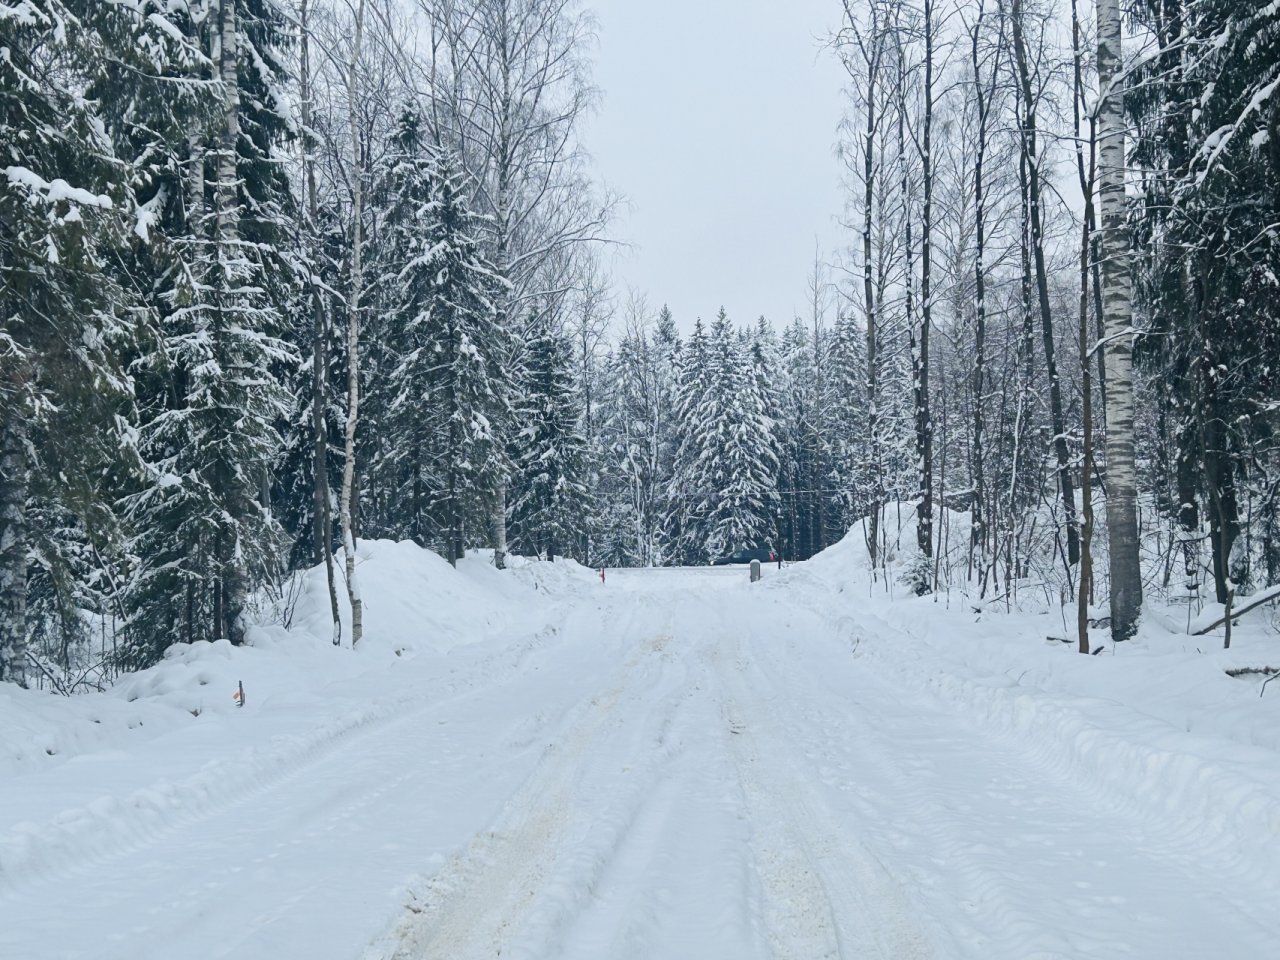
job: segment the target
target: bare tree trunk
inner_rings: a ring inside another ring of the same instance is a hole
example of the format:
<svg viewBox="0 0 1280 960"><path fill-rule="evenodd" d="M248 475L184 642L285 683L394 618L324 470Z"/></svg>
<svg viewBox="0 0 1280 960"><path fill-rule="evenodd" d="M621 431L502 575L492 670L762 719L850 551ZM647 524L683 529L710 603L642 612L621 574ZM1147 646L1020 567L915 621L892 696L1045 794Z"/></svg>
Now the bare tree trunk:
<svg viewBox="0 0 1280 960"><path fill-rule="evenodd" d="M29 537L26 509L29 485L29 466L27 458L28 429L26 413L22 408L29 374L24 370L13 382L14 394L4 411L4 420L0 427L0 473L5 481L0 487L0 681L26 686L27 634L26 613Z"/></svg>
<svg viewBox="0 0 1280 960"><path fill-rule="evenodd" d="M1104 343L1106 369L1108 526L1110 543L1111 628L1114 641L1128 640L1136 631L1143 602L1138 538L1132 355L1132 301L1128 243L1125 220L1125 138L1122 78L1122 27L1119 0L1096 0L1098 27L1098 65L1100 93L1098 116L1100 148L1099 188L1104 255L1103 276L1103 299L1106 337Z"/></svg>
<svg viewBox="0 0 1280 960"><path fill-rule="evenodd" d="M1230 607L1235 591L1230 565L1231 552L1241 530L1235 477L1236 467L1229 449L1229 428L1224 416L1219 392L1220 360L1215 350L1214 335L1204 280L1214 268L1207 257L1201 257L1193 284L1200 348L1196 373L1200 396L1196 408L1200 458L1211 510L1209 514L1211 563L1217 601Z"/></svg>
<svg viewBox="0 0 1280 960"><path fill-rule="evenodd" d="M925 71L924 94L923 143L921 152L923 197L921 232L921 315L919 349L915 359L914 382L917 454L919 458L920 502L918 509L917 544L924 558L933 557L933 439L934 429L931 415L929 386L930 366L929 348L932 317L933 158L932 153L934 50L933 0L924 0L923 13ZM920 582L917 589L929 589L937 585Z"/></svg>
<svg viewBox="0 0 1280 960"><path fill-rule="evenodd" d="M1067 536L1067 564L1074 567L1079 561L1079 536L1060 381L1056 363L1056 353L1043 238L1043 219L1037 131L1036 108L1030 73L1023 19L1022 0L1012 0L1011 28L1023 110L1020 120L1022 148L1026 157L1031 250L1034 258L1036 286L1049 387L1051 420L1054 433L1053 444L1058 464L1058 484Z"/></svg>
<svg viewBox="0 0 1280 960"><path fill-rule="evenodd" d="M921 487L925 486L921 426L921 362L917 331L913 252L914 246L911 173L907 155L907 100L909 75L902 45L906 42L903 35L895 34L895 39L899 46L897 61L898 98L897 103L897 156L899 167L901 200L903 219L903 278L905 322L908 332L908 345L912 368L912 390L914 410L916 452L920 460L918 477ZM917 545L922 558L927 559L931 556L932 538L924 534L924 495L921 489L921 503L918 509Z"/></svg>
<svg viewBox="0 0 1280 960"><path fill-rule="evenodd" d="M306 193L306 240L310 253L309 278L313 324L312 339L313 387L312 410L313 458L313 560L325 566L332 621L332 643L336 646L341 644L341 626L332 543L332 523L328 467L328 428L326 410L328 383L328 317L317 272L319 255L317 239L318 197L312 121L313 111L313 89L311 81L309 0L302 0L300 14L301 51L300 72L300 89Z"/></svg>
<svg viewBox="0 0 1280 960"><path fill-rule="evenodd" d="M507 477L499 462L495 480L491 516L494 539L494 564L497 570L505 570L507 553ZM499 232L495 264L497 275L505 281L510 281L510 272L506 217L508 216L506 201L507 182L505 174L500 174L498 185L499 196L498 207ZM496 298L495 323L501 327L509 327L511 321L510 310L511 298L509 289L503 289Z"/></svg>
<svg viewBox="0 0 1280 960"><path fill-rule="evenodd" d="M985 168L990 97L982 83L979 43L984 11L981 5L972 30L971 52L975 97L978 113L978 128L974 171L975 225L974 273L975 285L975 352L971 383L972 405L972 470L974 489L972 512L971 549L976 548L979 554L979 567L985 571L988 539L986 508L985 437L984 408L986 388L986 249L986 213ZM981 587L985 593L985 576ZM996 76L993 68L992 83Z"/></svg>
<svg viewBox="0 0 1280 960"><path fill-rule="evenodd" d="M449 563L456 568L458 561L462 559L464 554L462 524L462 510L459 502L460 494L458 479L458 471L456 466L451 465L449 472L448 490L449 494L449 514L447 522L447 558Z"/></svg>
<svg viewBox="0 0 1280 960"><path fill-rule="evenodd" d="M1090 356L1090 286L1092 238L1095 217L1093 195L1096 166L1096 141L1091 131L1089 139L1089 160L1087 172L1085 166L1081 114L1084 92L1078 0L1072 0L1072 41L1074 78L1073 113L1078 177L1085 205L1080 254L1080 288L1078 328L1082 399L1083 453L1082 478L1082 523L1077 607L1078 651L1083 654L1091 653L1088 631L1088 607L1093 587L1093 569L1092 542L1095 520L1092 502L1092 477L1094 453L1092 383Z"/></svg>
<svg viewBox="0 0 1280 960"><path fill-rule="evenodd" d="M506 502L507 486L505 480L499 480L494 490L492 510L492 521L494 529L494 566L500 570L505 569L507 549Z"/></svg>
<svg viewBox="0 0 1280 960"><path fill-rule="evenodd" d="M1005 586L1007 602L1012 602L1015 580L1022 577L1021 539L1019 529L1025 504L1019 494L1020 471L1026 461L1035 461L1026 450L1029 442L1027 424L1032 406L1032 385L1034 378L1034 322L1031 303L1031 282L1032 266L1026 196L1028 189L1028 172L1025 151L1019 151L1019 183L1022 199L1023 222L1020 237L1022 326L1018 339L1016 360L1020 377L1012 438L1013 446L1006 512L1007 525Z"/></svg>
<svg viewBox="0 0 1280 960"><path fill-rule="evenodd" d="M221 0L220 41L220 76L223 92L223 119L219 148L217 172L217 239L219 243L219 254L225 259L232 251L226 248L234 245L238 239L238 195L237 158L239 131L238 38L236 15L236 0Z"/></svg>
<svg viewBox="0 0 1280 960"><path fill-rule="evenodd" d="M358 73L361 50L365 1L359 0L356 9L352 52L347 74L348 124L350 129L352 156L352 259L348 311L347 359L348 363L348 408L345 432L344 462L341 510L346 583L352 618L352 644L354 648L362 638L362 603L356 575L355 537L353 523L355 445L360 399L359 372L359 314L362 289L363 219L363 165L357 113L359 90Z"/></svg>
<svg viewBox="0 0 1280 960"><path fill-rule="evenodd" d="M200 133L192 131L188 136L188 156L189 168L187 172L185 224L187 235L194 238L200 235L202 228L201 224L204 215L205 195L205 154Z"/></svg>
<svg viewBox="0 0 1280 960"><path fill-rule="evenodd" d="M867 61L867 112L863 156L864 201L862 233L864 303L866 323L866 387L868 418L867 433L873 474L869 510L867 548L873 571L877 560L877 543L880 509L883 498L879 441L878 329L877 302L872 273L872 234L875 194L875 141L878 122L876 108L876 86L879 75L881 40L877 35L871 39L877 45Z"/></svg>
<svg viewBox="0 0 1280 960"><path fill-rule="evenodd" d="M878 543L881 505L884 499L880 442L879 377L879 299L873 271L873 230L875 223L877 137L881 122L878 100L883 59L887 38L878 3L869 6L870 23L861 25L851 0L843 0L844 24L838 46L842 62L855 88L862 87L862 100L865 105L865 123L858 136L861 145L862 211L861 231L866 363L865 378L866 416L866 454L870 476L864 537L873 574L879 558Z"/></svg>

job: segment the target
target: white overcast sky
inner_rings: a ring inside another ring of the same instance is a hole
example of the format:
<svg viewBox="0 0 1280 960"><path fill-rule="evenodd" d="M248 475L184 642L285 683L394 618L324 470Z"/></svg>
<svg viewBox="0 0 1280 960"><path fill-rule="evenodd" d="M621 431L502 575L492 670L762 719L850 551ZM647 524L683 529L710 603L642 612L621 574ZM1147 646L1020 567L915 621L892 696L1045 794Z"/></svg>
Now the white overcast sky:
<svg viewBox="0 0 1280 960"><path fill-rule="evenodd" d="M751 321L763 313L782 326L804 310L805 280L812 266L815 237L827 255L841 239L834 220L843 203L833 146L841 111L842 70L819 42L838 21L839 0L586 0L599 22L595 77L604 101L584 133L599 177L629 200L614 229L615 236L636 245L611 264L621 292L631 285L645 292L654 306L669 303L681 328L688 331L697 315L709 321L722 303L736 323Z"/></svg>

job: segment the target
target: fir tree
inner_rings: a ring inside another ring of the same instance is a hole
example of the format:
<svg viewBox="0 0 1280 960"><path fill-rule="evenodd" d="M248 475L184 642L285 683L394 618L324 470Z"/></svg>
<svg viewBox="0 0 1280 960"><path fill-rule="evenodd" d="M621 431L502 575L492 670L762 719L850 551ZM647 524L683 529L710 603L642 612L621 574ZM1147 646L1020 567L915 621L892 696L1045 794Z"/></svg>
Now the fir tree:
<svg viewBox="0 0 1280 960"><path fill-rule="evenodd" d="M57 0L31 0L16 7L0 7L0 210L0 679L24 683L27 666L29 564L52 529L39 526L42 517L73 517L78 540L84 544L96 480L125 445L116 415L126 411L131 389L117 362L130 334L120 317L121 293L104 267L108 250L119 245L129 206L125 169L115 159L111 143L83 91L97 82L106 49L98 6L67 5ZM64 563L46 554L45 571L65 569Z"/></svg>
<svg viewBox="0 0 1280 960"><path fill-rule="evenodd" d="M748 531L738 510L732 488L745 465L742 445L742 428L745 417L740 398L741 362L731 325L722 306L710 330L706 389L694 416L696 455L692 467L695 488L705 492L709 507L706 517L706 550L712 558L756 544L743 542L743 537Z"/></svg>
<svg viewBox="0 0 1280 960"><path fill-rule="evenodd" d="M278 568L281 531L269 505L270 474L282 446L277 427L289 413L280 375L297 357L282 338L285 324L278 308L289 276L282 253L290 198L275 146L288 131L283 106L277 99L283 73L278 53L284 37L284 16L271 0L223 2L201 39L207 53L220 51L216 68L223 92L214 124L191 133L186 216L170 241L187 252L182 273L164 286L156 356L161 360L160 389L149 398L140 435L149 483L127 501L127 515L136 531L138 569L130 588L129 662L146 664L172 642L227 637L238 643L251 587L270 578Z"/></svg>
<svg viewBox="0 0 1280 960"><path fill-rule="evenodd" d="M741 337L735 336L722 308L712 329L709 384L698 414L701 436L697 473L704 487L715 492L709 520L708 549L712 556L762 547L772 542L778 513L777 475L779 464L775 419L770 415L770 377L762 343L743 348Z"/></svg>
<svg viewBox="0 0 1280 960"><path fill-rule="evenodd" d="M527 347L527 374L525 394L518 410L519 431L514 456L516 470L510 519L518 547L528 553L552 559L574 539L575 522L587 506L588 489L586 484L587 446L580 430L580 404L572 377L572 351L565 337L553 328L545 315L533 319L531 338Z"/></svg>
<svg viewBox="0 0 1280 960"><path fill-rule="evenodd" d="M780 464L780 446L774 396L774 376L761 341L754 339L748 350L746 367L742 372L742 385L736 396L734 444L730 448L730 475L726 499L730 504L735 526L730 535L731 541L745 548L777 547L777 530L781 503L778 488Z"/></svg>
<svg viewBox="0 0 1280 960"><path fill-rule="evenodd" d="M419 116L411 110L403 115L381 192L388 211L378 252L390 346L396 358L387 381L387 443L382 465L393 472L399 499L410 506L406 527L419 543L438 536L452 564L463 556L470 523L483 521L483 503L478 494L500 467L501 451L494 434L494 423L508 412L509 394L501 359L508 354L505 335L495 324L495 294L502 286L480 252L477 236L479 221L468 205L468 185L446 156L439 155L423 141ZM473 542L484 529L477 524L469 529Z"/></svg>
<svg viewBox="0 0 1280 960"><path fill-rule="evenodd" d="M665 507L664 528L666 540L666 558L670 563L689 565L706 562L708 526L711 492L702 487L698 473L702 447L702 436L697 427L697 412L702 405L709 387L709 347L705 327L699 317L689 339L680 352L677 360L671 481Z"/></svg>

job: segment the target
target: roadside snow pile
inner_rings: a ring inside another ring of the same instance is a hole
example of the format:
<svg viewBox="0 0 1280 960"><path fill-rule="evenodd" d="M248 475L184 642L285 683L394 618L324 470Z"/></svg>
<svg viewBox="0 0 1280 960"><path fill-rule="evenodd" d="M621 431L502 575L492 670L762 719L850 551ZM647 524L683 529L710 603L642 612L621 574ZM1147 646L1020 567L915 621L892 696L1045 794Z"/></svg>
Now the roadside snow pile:
<svg viewBox="0 0 1280 960"><path fill-rule="evenodd" d="M1154 820L1195 846L1229 862L1246 877L1280 888L1280 679L1260 698L1261 674L1227 674L1280 661L1280 640L1261 616L1234 629L1232 650L1221 650L1221 639L1174 633L1176 618L1154 604L1135 640L1113 646L1105 629L1090 633L1097 656L1084 656L1051 637L1074 637L1074 606L1027 613L975 605L959 594L914 597L901 585L873 579L862 530L856 529L838 544L771 581L770 588L806 592L840 620L853 651L910 686L928 688L994 736L1005 737L1045 766L1089 788L1102 804Z"/></svg>
<svg viewBox="0 0 1280 960"><path fill-rule="evenodd" d="M361 588L365 604L365 636L358 650L351 650L345 586L338 580L344 647L333 648L329 598L323 567L301 573L293 598L277 606L282 622L250 627L243 647L225 641L173 645L160 664L124 678L108 691L66 698L0 684L0 856L0 882L20 871L54 870L118 849L138 836L227 803L245 791L276 780L334 742L371 723L386 722L407 707L450 691L459 673L484 660L487 670L501 669L545 638L557 608L547 593L529 586L544 576L559 581L563 573L504 575L473 557L454 570L442 558L411 543L372 541L359 543ZM235 699L243 682L245 708Z"/></svg>
<svg viewBox="0 0 1280 960"><path fill-rule="evenodd" d="M597 573L570 558L560 557L549 563L527 557L508 555L505 562L506 571L498 571L493 564L493 551L489 549L469 551L467 556L460 564L460 568L481 583L519 604L531 589L543 597L557 598L576 593L585 587L589 588L597 584Z"/></svg>
<svg viewBox="0 0 1280 960"><path fill-rule="evenodd" d="M365 636L360 652L403 653L425 651L444 653L453 647L508 628L525 618L530 593L473 554L454 570L444 558L409 541L360 541L357 547L357 575L363 603ZM302 595L287 632L320 641L331 640L332 617L324 568L318 567L306 572ZM350 644L350 619L341 561L337 557L336 582L342 620L343 644ZM261 634L252 643L261 644ZM268 632L279 635L279 629Z"/></svg>

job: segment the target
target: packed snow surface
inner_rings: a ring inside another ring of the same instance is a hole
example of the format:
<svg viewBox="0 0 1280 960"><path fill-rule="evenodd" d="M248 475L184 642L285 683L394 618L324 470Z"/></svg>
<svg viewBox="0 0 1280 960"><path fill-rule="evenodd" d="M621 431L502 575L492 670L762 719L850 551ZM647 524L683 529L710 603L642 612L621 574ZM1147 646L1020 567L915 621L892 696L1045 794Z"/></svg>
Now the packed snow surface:
<svg viewBox="0 0 1280 960"><path fill-rule="evenodd" d="M1279 955L1280 911L1280 689L1257 696L1261 676L1224 674L1275 652L1275 635L1243 629L1230 653L1154 628L1123 648L1086 658L1044 638L1060 614L999 616L944 597L905 600L868 576L854 537L817 558L749 585L745 568L594 572L570 564L523 563L504 573L473 557L457 570L409 544L361 544L367 637L359 651L332 648L324 577L315 570L302 581L288 624L256 629L244 649L217 643L175 648L166 661L103 694L64 699L0 687L0 958L351 960L881 958L1252 960ZM243 681L246 706L231 698Z"/></svg>

